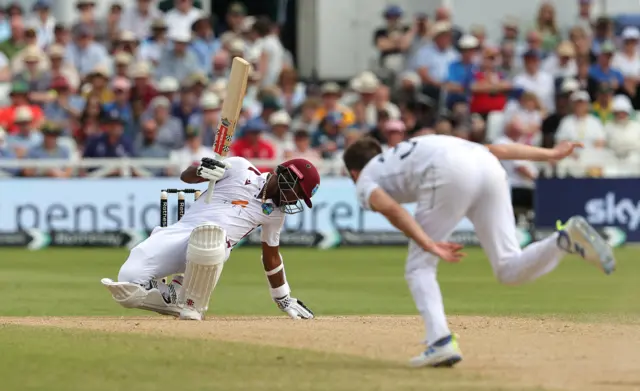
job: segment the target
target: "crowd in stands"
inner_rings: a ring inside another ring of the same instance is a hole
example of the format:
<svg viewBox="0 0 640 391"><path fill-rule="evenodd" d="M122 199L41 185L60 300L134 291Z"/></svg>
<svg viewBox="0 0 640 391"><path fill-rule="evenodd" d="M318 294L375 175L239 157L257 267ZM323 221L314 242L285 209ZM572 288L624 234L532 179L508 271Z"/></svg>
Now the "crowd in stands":
<svg viewBox="0 0 640 391"><path fill-rule="evenodd" d="M299 80L292 57L279 40L279 26L264 16L250 16L241 2L231 3L226 14L216 20L195 7L192 0L173 0L173 7L159 7L154 0L137 0L129 6L113 2L106 17L97 17L93 0L76 0L79 19L70 25L56 22L51 13L51 0L37 0L30 10L15 2L0 11L0 82L9 86L0 113L0 159L162 158L171 160L172 168L152 170L154 175L169 175L210 154L232 59L240 55L253 64L239 128L231 150L233 155L273 162L296 155L315 161L336 161L345 147L362 135L375 136L387 149L414 135L449 134L481 143L514 142L550 147L562 139L586 143L576 160L600 150L602 156L637 165L640 152L640 123L636 122L636 110L640 109L640 30L632 25L617 30L612 18L591 15L591 0L578 0L580 11L571 25L558 25L553 4L543 3L531 21L505 15L500 36L489 39L482 24L461 29L447 8L438 8L434 14L407 15L399 6L388 6L382 13L381 27L371 34L379 55L378 66L354 76L346 87L333 82L305 83ZM3 171L11 175L65 177L84 174L83 170L48 168ZM505 168L527 188L539 174L537 166L516 162Z"/></svg>

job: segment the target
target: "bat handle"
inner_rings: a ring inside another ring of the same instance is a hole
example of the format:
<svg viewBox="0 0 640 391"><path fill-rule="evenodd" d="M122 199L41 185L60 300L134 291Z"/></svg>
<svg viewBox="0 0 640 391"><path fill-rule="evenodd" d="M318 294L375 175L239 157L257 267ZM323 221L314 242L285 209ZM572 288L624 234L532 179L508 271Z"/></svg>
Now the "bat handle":
<svg viewBox="0 0 640 391"><path fill-rule="evenodd" d="M205 198L205 202L206 204L210 204L212 199L213 193L215 186L215 182L210 181L208 184L208 188L206 192ZM222 158L220 154L216 153L214 154L216 160L222 160Z"/></svg>
<svg viewBox="0 0 640 391"><path fill-rule="evenodd" d="M215 187L215 182L209 182L207 191L206 192L205 202L206 204L210 204L212 199L213 192Z"/></svg>

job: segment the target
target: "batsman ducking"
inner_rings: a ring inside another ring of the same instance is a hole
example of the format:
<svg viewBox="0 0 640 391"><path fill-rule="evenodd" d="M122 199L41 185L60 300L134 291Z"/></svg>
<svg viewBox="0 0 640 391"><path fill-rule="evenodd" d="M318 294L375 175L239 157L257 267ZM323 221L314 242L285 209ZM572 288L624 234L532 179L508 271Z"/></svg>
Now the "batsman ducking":
<svg viewBox="0 0 640 391"><path fill-rule="evenodd" d="M285 216L301 212L304 203L311 209L311 198L319 187L320 177L314 165L305 159L292 159L282 163L272 173L261 173L246 159L238 157L225 158L231 144L245 93L250 66L244 59L236 57L233 63L214 145L215 159L205 158L186 169L181 175L181 180L188 184L208 183L208 188L174 225L166 226L167 200L163 192L161 199L161 225L155 228L147 239L132 249L128 258L120 269L117 281L107 278L101 280L116 302L126 308L135 308L177 317L184 320L203 320L207 311L210 298L221 276L224 265L235 245L257 228L261 226L262 260L271 296L277 307L293 319L312 319L314 313L291 294L279 248L279 239ZM175 190L179 195L179 202L184 202L184 191Z"/></svg>

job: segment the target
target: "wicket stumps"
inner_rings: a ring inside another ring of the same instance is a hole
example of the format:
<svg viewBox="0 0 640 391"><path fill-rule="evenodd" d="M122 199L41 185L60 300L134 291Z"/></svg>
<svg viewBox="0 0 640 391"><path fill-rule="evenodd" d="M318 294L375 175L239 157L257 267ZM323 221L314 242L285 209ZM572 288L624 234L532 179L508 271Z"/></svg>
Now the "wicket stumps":
<svg viewBox="0 0 640 391"><path fill-rule="evenodd" d="M193 194L195 202L200 196L202 191L195 189L165 189L161 190L160 203L160 227L168 227L169 203L169 194L177 194L177 220L180 220L184 216L186 209L186 201L185 194ZM168 276L163 279L166 284L170 283L173 276Z"/></svg>

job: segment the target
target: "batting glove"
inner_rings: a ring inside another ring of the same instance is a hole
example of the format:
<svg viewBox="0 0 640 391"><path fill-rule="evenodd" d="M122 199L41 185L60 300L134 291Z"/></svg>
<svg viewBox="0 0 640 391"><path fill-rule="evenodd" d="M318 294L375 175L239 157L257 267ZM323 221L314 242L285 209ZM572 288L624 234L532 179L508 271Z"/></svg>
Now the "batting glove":
<svg viewBox="0 0 640 391"><path fill-rule="evenodd" d="M289 315L293 319L313 319L314 315L312 311L307 307L305 306L303 302L295 298L293 298L288 295L281 298L274 298L275 302L280 309L281 310Z"/></svg>
<svg viewBox="0 0 640 391"><path fill-rule="evenodd" d="M225 162L210 158L203 158L200 163L196 171L198 176L203 178L211 182L216 182L224 176L226 170L232 166L230 164Z"/></svg>

